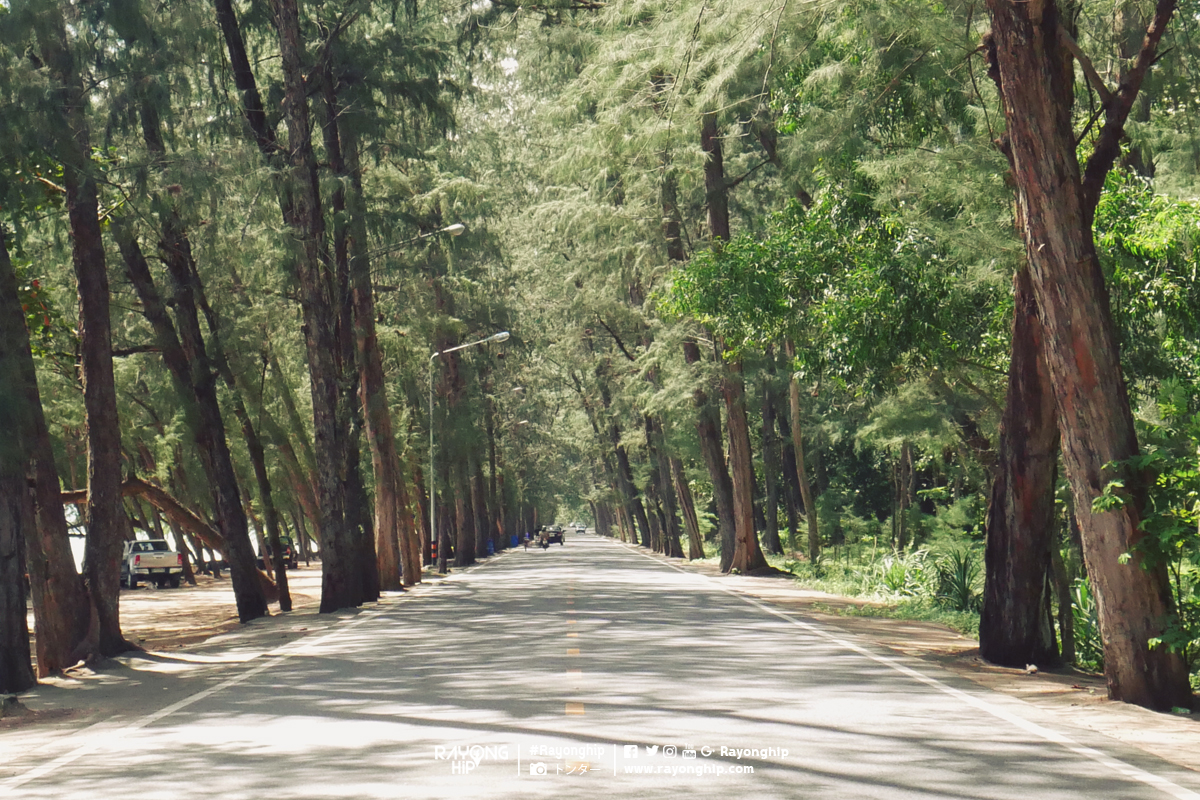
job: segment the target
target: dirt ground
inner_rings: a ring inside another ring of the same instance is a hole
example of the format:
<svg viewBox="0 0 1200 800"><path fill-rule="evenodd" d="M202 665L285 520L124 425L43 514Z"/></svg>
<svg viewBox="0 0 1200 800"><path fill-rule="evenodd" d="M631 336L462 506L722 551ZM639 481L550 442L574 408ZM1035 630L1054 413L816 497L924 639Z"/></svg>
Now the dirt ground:
<svg viewBox="0 0 1200 800"><path fill-rule="evenodd" d="M1051 711L1065 723L1086 728L1114 738L1186 768L1200 772L1200 713L1189 716L1162 714L1107 699L1103 677L1067 668L1028 674L1023 670L992 666L979 658L977 641L936 623L836 614L837 609L860 604L854 599L800 588L789 576L757 577L720 575L714 564L670 561L672 565L714 578L723 585L809 619L820 621L905 655L927 661L992 690L1007 694ZM198 585L171 589L142 588L121 591L122 626L127 637L148 651L167 652L188 647L238 627L229 579L198 576ZM295 611L312 613L319 604L321 567L316 563L288 572ZM266 623L285 625L287 617L275 616Z"/></svg>

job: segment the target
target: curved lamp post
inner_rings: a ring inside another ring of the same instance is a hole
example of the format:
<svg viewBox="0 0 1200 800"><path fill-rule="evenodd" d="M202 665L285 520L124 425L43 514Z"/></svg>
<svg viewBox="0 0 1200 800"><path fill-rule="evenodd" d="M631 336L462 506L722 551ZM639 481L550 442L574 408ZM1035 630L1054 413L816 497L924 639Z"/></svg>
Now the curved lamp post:
<svg viewBox="0 0 1200 800"><path fill-rule="evenodd" d="M421 240L444 233L456 237L464 233L467 228L461 223L454 223L443 228L423 233L409 239L373 250L358 257L371 259L377 256L393 252Z"/></svg>
<svg viewBox="0 0 1200 800"><path fill-rule="evenodd" d="M510 332L502 331L489 337L432 353L429 360L429 383L430 469L429 478L430 508L430 537L436 537L438 545L438 564L444 566L446 559L446 543L437 532L436 523L436 483L434 437L434 377L433 362L439 356L491 342L502 342L510 338ZM455 233L446 228L446 232L456 235L462 231Z"/></svg>

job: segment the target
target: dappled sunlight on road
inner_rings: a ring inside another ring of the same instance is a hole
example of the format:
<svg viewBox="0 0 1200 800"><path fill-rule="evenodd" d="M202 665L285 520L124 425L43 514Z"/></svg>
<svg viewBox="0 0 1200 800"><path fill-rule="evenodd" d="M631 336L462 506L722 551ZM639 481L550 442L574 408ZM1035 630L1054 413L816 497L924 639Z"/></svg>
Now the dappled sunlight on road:
<svg viewBox="0 0 1200 800"><path fill-rule="evenodd" d="M332 621L313 635L268 648L269 640L224 636L228 648L142 666L146 682L193 670L210 678L259 671L222 690L108 741L85 756L20 788L27 797L118 796L135 786L138 797L175 797L183 784L200 784L209 795L233 799L447 797L739 797L1017 798L1162 797L1145 783L1123 782L1114 794L1115 772L966 705L960 699L821 635L755 609L704 578L673 571L611 542L574 536L562 549L511 552L405 597ZM218 661L239 648L262 653L248 664L228 667ZM438 757L457 745L490 755L477 761ZM711 767L710 774L683 774L683 767ZM548 775L530 775L529 762L547 767ZM667 772L634 775L631 768Z"/></svg>

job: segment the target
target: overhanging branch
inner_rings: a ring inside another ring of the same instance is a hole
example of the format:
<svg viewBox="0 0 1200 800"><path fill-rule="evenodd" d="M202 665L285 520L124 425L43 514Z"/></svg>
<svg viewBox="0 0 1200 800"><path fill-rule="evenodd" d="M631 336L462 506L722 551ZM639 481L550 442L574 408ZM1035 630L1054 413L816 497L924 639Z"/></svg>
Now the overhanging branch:
<svg viewBox="0 0 1200 800"><path fill-rule="evenodd" d="M1157 58L1158 47L1177 6L1177 0L1158 0L1154 14L1133 67L1123 78L1112 101L1106 107L1106 120L1098 135L1095 148L1086 163L1082 183L1084 210L1090 215L1094 212L1107 175L1120 154L1120 142L1125 133L1124 127L1147 73Z"/></svg>

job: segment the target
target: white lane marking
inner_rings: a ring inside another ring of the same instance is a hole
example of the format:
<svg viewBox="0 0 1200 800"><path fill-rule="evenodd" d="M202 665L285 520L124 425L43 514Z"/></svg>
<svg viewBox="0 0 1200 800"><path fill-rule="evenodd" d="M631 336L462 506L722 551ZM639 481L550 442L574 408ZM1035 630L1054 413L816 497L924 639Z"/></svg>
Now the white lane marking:
<svg viewBox="0 0 1200 800"><path fill-rule="evenodd" d="M621 541L632 552L653 562L710 583L720 590L785 621L940 691L992 716L1005 721L1026 732L1058 745L1069 751L1094 761L1118 773L1146 784L1180 800L1200 800L1200 795L1165 778L1145 771L1095 749L1078 743L1066 735L1025 719L976 696L945 684L889 657L880 655L852 642L845 640L814 625L795 618L785 612L773 608L736 590L723 586L713 578L688 571L642 552Z"/></svg>
<svg viewBox="0 0 1200 800"><path fill-rule="evenodd" d="M90 737L80 746L39 766L17 775L0 784L0 794L5 794L25 784L52 773L106 745L119 741L129 734L226 689L243 682L281 663L290 657L298 655L343 634L350 629L378 616L385 608L377 608L333 623L335 630L310 641L306 637L262 654L269 659L239 674L206 689L199 691L127 725L98 733Z"/></svg>

